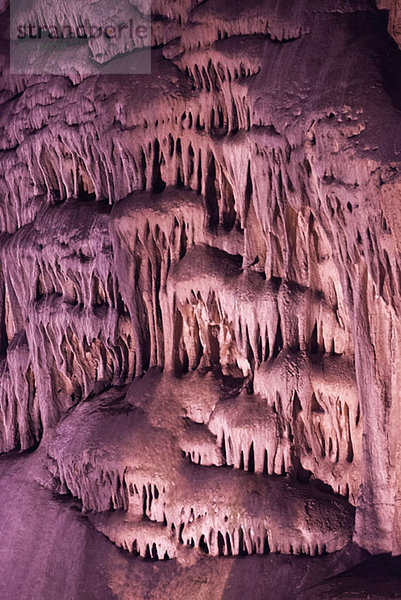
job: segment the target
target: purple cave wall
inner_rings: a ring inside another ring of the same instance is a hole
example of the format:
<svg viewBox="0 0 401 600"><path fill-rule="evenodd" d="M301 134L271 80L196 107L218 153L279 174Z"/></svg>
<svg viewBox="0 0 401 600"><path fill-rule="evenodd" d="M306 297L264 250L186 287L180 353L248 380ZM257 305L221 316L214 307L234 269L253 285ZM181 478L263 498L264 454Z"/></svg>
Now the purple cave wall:
<svg viewBox="0 0 401 600"><path fill-rule="evenodd" d="M1 55L0 146L0 600L180 600L401 598L401 277L401 4L396 0L153 0L80 2L0 1Z"/></svg>

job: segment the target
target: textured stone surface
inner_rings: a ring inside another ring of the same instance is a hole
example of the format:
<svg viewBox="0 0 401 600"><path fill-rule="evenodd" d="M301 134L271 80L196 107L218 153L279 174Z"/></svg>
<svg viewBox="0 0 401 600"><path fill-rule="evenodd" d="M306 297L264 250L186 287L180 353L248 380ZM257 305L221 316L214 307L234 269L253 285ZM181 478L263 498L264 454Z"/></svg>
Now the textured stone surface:
<svg viewBox="0 0 401 600"><path fill-rule="evenodd" d="M386 29L396 38L397 3L380 2L380 12L372 1L235 2L208 0L198 4L185 1L154 4L152 75L129 76L12 76L7 70L7 48L3 45L0 102L0 451L37 450L27 458L3 459L4 480L17 487L21 471L26 474L26 509L32 538L42 526L43 503L50 507L56 539L72 521L74 563L79 571L97 550L104 561L117 556L111 543L97 536L94 529L128 552L115 558L114 584L105 576L95 597L129 598L127 565L134 564L144 581L162 573L127 554L156 559L172 559L160 579L178 571L189 586L189 565L211 582L207 571L227 573L217 555L285 553L319 554L340 551L352 541L372 553L401 553L399 436L401 368L400 192L401 186L400 54ZM335 573L360 560L356 549L351 559L346 552L320 559ZM46 586L46 555L54 545L42 543L37 568ZM19 547L13 520L3 529L14 557ZM86 518L79 519L70 509L61 499L72 496ZM286 563L301 594L297 557ZM28 597L14 578L9 599ZM323 580L327 571L313 570L308 586ZM152 583L148 597L162 598L162 588ZM129 47L112 60L129 60ZM71 575L73 589L79 589L79 575ZM211 597L228 598L220 587ZM43 16L40 1L30 8ZM287 597L271 584L276 597Z"/></svg>
<svg viewBox="0 0 401 600"><path fill-rule="evenodd" d="M388 10L388 30L390 34L395 40L400 47L401 40L401 6L398 0L377 0L377 5L379 9Z"/></svg>

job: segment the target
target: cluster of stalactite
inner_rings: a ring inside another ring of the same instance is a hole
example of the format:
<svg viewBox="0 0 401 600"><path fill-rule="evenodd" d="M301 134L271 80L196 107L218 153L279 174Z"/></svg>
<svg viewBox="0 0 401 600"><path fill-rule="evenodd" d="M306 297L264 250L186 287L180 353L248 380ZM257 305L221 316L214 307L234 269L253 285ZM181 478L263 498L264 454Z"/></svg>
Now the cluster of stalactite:
<svg viewBox="0 0 401 600"><path fill-rule="evenodd" d="M47 444L50 470L57 493L73 495L81 500L83 510L98 530L127 551L145 558L161 559L185 557L185 550L196 549L212 556L278 552L316 554L338 550L350 539L353 512L346 500L285 476L284 469L289 468L290 454L282 455L273 436L281 435L273 409L267 419L262 420L262 411L268 412L266 405L257 404L255 399L234 399L237 422L230 422L227 411L228 399L218 400L222 390L215 387L209 375L192 374L180 379L151 369L141 382L136 381L123 393L106 394L80 405L58 425ZM184 398L195 406L200 390L214 399L204 423L182 416ZM253 434L256 445L237 462L235 453L245 448ZM266 458L259 456L259 442L268 447ZM281 508L279 500L285 498L291 507L288 513ZM282 477L270 477L276 464ZM238 425L243 416L247 424L241 430ZM143 398L144 389L151 396ZM203 385L195 386L203 379Z"/></svg>
<svg viewBox="0 0 401 600"><path fill-rule="evenodd" d="M1 381L1 408L3 416L2 441L1 448L3 452L16 448L26 449L39 441L43 429L55 424L60 416L73 404L110 385L120 385L132 380L135 370L134 338L131 318L119 292L118 281L114 271L107 212L94 205L72 203L45 209L38 220L20 229L14 235L7 238L2 246L2 331L1 342L4 375Z"/></svg>
<svg viewBox="0 0 401 600"><path fill-rule="evenodd" d="M302 70L299 57L317 56L328 35L349 12L341 39L352 40L355 56L367 49L354 42L354 12L364 13L367 24L375 10L363 0L351 10L347 2L302 3L301 11L274 2L262 7L252 4L231 19L224 4L186 1L155 5L153 69L158 81L143 92L143 78L13 77L3 73L0 184L0 371L1 451L32 448L70 407L108 388L127 385L155 366L183 381L195 372L210 373L227 383L222 398L185 405L186 424L180 423L173 435L180 440L172 456L192 472L194 468L226 478L228 488L250 479L241 470L255 472L262 487L278 474L282 493L289 477L320 480L358 506L356 539L368 548L399 549L392 525L397 522L399 474L391 467L398 452L398 439L388 424L398 420L401 265L395 233L399 225L397 201L400 189L397 166L387 155L379 155L365 130L380 116L369 104L363 109L358 98L341 96L345 86L333 52L327 55L317 91ZM287 551L321 551L325 542L315 532L311 538L272 533L257 506L255 522L246 514L225 530L223 509L217 520L182 521L174 511L189 508L185 500L163 496L164 481L151 477L152 460L134 477L135 463L98 464L92 480L84 458L53 459L52 467L61 489L81 498L84 509L97 512L146 506L142 515L157 524L138 522L128 534L117 521L105 528L130 550L149 557L173 556L176 540L222 554L277 548ZM378 87L380 110L394 116L393 105ZM38 1L33 8L45 24L50 17ZM365 71L378 80L378 67L370 64ZM166 542L166 521L171 530Z"/></svg>

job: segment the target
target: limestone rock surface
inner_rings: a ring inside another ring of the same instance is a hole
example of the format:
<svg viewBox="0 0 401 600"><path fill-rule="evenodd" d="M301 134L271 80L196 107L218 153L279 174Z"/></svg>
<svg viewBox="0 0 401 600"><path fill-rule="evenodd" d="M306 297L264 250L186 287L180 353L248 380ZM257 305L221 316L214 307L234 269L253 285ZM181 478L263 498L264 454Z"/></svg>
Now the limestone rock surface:
<svg viewBox="0 0 401 600"><path fill-rule="evenodd" d="M261 586L276 598L306 597L337 597L330 584L307 590L374 553L401 554L401 257L401 64L398 2L361 0L280 1L174 0L153 3L152 35L147 42L106 46L91 39L91 60L105 66L101 75L80 71L80 53L69 75L10 74L6 31L1 48L0 153L0 453L1 534L8 543L0 567L8 592L0 590L5 600L62 598L262 598ZM53 18L79 23L80 3L34 1L24 15L48 26ZM113 65L137 59L151 45L152 74L113 75ZM135 13L147 22L145 3L127 2L115 7L116 15ZM25 585L16 564L26 564L36 556ZM10 9L1 5L0 20L5 31ZM25 538L32 547L18 557ZM244 588L251 572L258 579ZM64 553L68 573L61 575ZM84 571L95 569L85 582ZM52 568L58 575L50 586Z"/></svg>

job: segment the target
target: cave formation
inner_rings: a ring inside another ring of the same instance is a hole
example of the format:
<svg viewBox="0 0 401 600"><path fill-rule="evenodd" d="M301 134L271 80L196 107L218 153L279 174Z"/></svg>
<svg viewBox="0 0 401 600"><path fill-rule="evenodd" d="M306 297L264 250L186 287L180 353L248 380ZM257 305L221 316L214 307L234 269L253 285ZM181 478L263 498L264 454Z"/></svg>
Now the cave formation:
<svg viewBox="0 0 401 600"><path fill-rule="evenodd" d="M373 561L370 568L346 580L358 598L366 598L375 568L387 585L371 598L388 598L401 584L388 566L401 554L401 354L401 210L396 207L401 194L401 10L396 0L234 0L156 0L152 1L151 72L123 75L119 65L147 50L137 36L129 46L92 39L76 47L65 74L34 71L20 40L16 51L27 73L10 69L10 6L1 1L0 311L0 599L5 600L89 600L283 598L340 598L341 572ZM36 0L17 9L47 28L53 23L80 24L82 5ZM114 11L142 10L146 2L120 3ZM88 45L91 59L100 65L99 74L86 74Z"/></svg>

